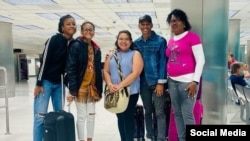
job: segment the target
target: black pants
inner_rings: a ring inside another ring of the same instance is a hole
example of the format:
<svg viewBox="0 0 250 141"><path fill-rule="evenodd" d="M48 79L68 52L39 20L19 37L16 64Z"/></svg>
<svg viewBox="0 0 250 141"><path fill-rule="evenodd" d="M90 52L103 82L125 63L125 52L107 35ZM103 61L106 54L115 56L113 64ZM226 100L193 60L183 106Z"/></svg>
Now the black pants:
<svg viewBox="0 0 250 141"><path fill-rule="evenodd" d="M135 108L139 97L139 94L132 94L134 95L130 95L130 97L127 109L124 112L117 114L118 123L118 127L121 139L121 141L134 141L134 134L135 130L134 119Z"/></svg>

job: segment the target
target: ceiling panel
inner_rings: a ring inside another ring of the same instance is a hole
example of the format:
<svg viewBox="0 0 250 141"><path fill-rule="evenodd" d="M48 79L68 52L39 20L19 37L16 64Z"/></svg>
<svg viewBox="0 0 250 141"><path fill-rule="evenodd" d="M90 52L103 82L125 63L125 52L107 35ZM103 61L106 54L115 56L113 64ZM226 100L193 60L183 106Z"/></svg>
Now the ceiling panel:
<svg viewBox="0 0 250 141"><path fill-rule="evenodd" d="M138 18L126 19L121 19L117 13L120 12L155 12L157 18L153 18L153 23L160 26L157 28L153 28L157 33L161 33L164 37L169 38L170 34L169 27L165 20L170 10L170 0L153 0L153 3L128 3L106 4L101 0L53 0L57 4L43 5L14 5L4 2L4 0L0 0L0 21L2 16L7 17L4 21L13 23L13 26L19 26L34 25L43 29L33 29L33 30L13 28L14 48L17 48L25 44L25 49L31 48L32 52L34 52L33 44L40 49L35 49L40 54L44 47L44 43L47 39L49 37L57 32L58 19L53 20L49 20L38 15L37 13L75 13L84 18L85 19L76 20L78 26L78 30L74 37L80 36L79 26L86 20L93 22L96 26L101 27L96 29L97 34L94 38L97 43L101 44L103 53L108 52L108 50L114 47L113 43L119 30L124 29L130 30L134 39L140 35L139 29L135 26L131 27L128 25L138 25ZM229 10L236 13L230 18L235 19L241 19L241 44L246 44L246 40L250 40L250 0L230 0ZM16 46L18 42L20 46Z"/></svg>

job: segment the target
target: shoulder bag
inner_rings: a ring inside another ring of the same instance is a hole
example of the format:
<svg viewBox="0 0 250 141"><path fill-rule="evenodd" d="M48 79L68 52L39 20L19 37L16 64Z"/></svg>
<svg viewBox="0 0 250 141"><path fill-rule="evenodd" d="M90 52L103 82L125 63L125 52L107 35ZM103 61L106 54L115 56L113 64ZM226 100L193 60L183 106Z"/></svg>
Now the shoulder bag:
<svg viewBox="0 0 250 141"><path fill-rule="evenodd" d="M104 96L104 106L106 110L112 113L120 113L124 112L127 108L129 100L129 95L130 97L129 91L130 93L130 89L129 87L125 87L119 90L118 92L114 93L110 93L109 89L108 88L107 84L105 85ZM120 63L119 64L118 59L116 51L115 52L113 55L117 64L117 68L118 68L121 81L124 79L121 68Z"/></svg>

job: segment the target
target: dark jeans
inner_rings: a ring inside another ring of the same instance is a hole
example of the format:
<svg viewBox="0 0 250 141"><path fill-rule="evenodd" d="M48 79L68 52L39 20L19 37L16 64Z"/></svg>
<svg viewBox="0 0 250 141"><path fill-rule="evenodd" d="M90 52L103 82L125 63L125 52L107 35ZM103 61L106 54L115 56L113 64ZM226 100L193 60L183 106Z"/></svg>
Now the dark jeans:
<svg viewBox="0 0 250 141"><path fill-rule="evenodd" d="M127 108L124 112L117 114L118 123L118 127L121 139L121 141L134 141L134 134L135 130L134 119L135 108L139 97L139 94L132 94L134 95L130 95L129 103Z"/></svg>
<svg viewBox="0 0 250 141"><path fill-rule="evenodd" d="M157 120L157 140L161 140L165 141L166 137L166 116L164 112L164 107L165 99L166 95L158 96L157 97L154 91L155 90L155 86L141 85L140 92L140 93L145 111L145 117L146 133L147 131L146 136L148 138L152 138L154 137L153 120L152 113L153 115L153 107L155 107L155 112ZM154 102L154 106L153 104Z"/></svg>

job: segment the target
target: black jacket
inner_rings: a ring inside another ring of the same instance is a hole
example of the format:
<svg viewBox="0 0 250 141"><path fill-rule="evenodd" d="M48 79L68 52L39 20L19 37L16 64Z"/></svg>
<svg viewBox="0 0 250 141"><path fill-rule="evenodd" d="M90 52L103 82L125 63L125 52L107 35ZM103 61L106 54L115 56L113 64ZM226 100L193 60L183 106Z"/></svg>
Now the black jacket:
<svg viewBox="0 0 250 141"><path fill-rule="evenodd" d="M67 61L66 69L67 77L66 77L68 84L67 83L70 92L72 96L77 96L85 71L87 66L88 60L88 44L82 41L81 37L78 37L76 40L72 41L69 47L69 51ZM99 47L93 42L92 43L94 47L94 64L96 77L95 84L99 92L100 97L102 97L103 81L102 75L101 56L101 52Z"/></svg>
<svg viewBox="0 0 250 141"><path fill-rule="evenodd" d="M61 75L64 74L65 70L67 54L67 50L68 41L62 34L58 33L59 34L54 35L46 41L45 46L41 60L41 63L39 71L37 78L37 82L36 85L41 86L42 86L42 81L44 80L48 80L55 83L61 83Z"/></svg>

